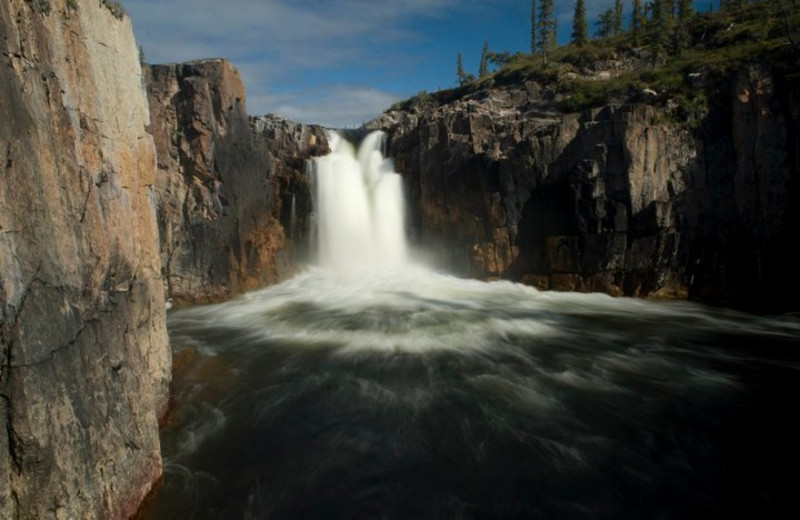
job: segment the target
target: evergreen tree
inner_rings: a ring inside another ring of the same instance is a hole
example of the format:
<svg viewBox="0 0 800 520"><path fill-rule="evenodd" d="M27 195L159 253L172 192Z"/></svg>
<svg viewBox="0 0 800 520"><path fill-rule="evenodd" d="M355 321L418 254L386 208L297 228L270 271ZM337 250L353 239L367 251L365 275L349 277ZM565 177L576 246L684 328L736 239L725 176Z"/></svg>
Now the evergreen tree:
<svg viewBox="0 0 800 520"><path fill-rule="evenodd" d="M668 28L673 24L675 15L675 6L676 0L661 0L663 15L666 21Z"/></svg>
<svg viewBox="0 0 800 520"><path fill-rule="evenodd" d="M489 57L489 48L488 43L489 42L485 41L482 50L481 58L480 60L478 76L482 78L489 74L489 63L488 65Z"/></svg>
<svg viewBox="0 0 800 520"><path fill-rule="evenodd" d="M719 6L719 10L732 10L738 8L744 7L746 0L720 0Z"/></svg>
<svg viewBox="0 0 800 520"><path fill-rule="evenodd" d="M672 17L673 9L673 0L653 0L651 9L652 13L652 20L651 24L654 30L654 42L656 47L660 49L664 47L665 42L668 42L671 32Z"/></svg>
<svg viewBox="0 0 800 520"><path fill-rule="evenodd" d="M532 0L531 15L531 38L530 45L532 54L536 52L537 48L537 33L538 29L537 24L537 19L536 0Z"/></svg>
<svg viewBox="0 0 800 520"><path fill-rule="evenodd" d="M585 0L577 0L576 3L573 19L572 42L580 47L589 41L589 35L585 9Z"/></svg>
<svg viewBox="0 0 800 520"><path fill-rule="evenodd" d="M678 0L678 18L681 22L685 22L694 12L692 0Z"/></svg>
<svg viewBox="0 0 800 520"><path fill-rule="evenodd" d="M607 38L613 35L614 23L614 12L613 8L608 8L600 14L597 24L598 28L596 34L600 38Z"/></svg>
<svg viewBox="0 0 800 520"><path fill-rule="evenodd" d="M622 34L623 20L623 11L622 0L615 0L614 8L613 31L614 35Z"/></svg>
<svg viewBox="0 0 800 520"><path fill-rule="evenodd" d="M538 45L539 49L543 54L543 62L547 65L548 52L556 46L556 22L554 18L554 4L553 0L540 0L539 5L539 13L537 26L538 28Z"/></svg>
<svg viewBox="0 0 800 520"><path fill-rule="evenodd" d="M501 68L510 63L513 57L509 51L495 52L489 51L487 58L488 62L494 64L497 68Z"/></svg>
<svg viewBox="0 0 800 520"><path fill-rule="evenodd" d="M630 24L634 45L639 45L641 42L641 36L646 24L646 19L645 14L642 8L641 0L633 0L631 20L631 24Z"/></svg>
<svg viewBox="0 0 800 520"><path fill-rule="evenodd" d="M687 22L694 12L692 0L678 0L677 12L677 16L679 20L675 27L673 47L674 52L677 54L690 45L690 36L686 22Z"/></svg>
<svg viewBox="0 0 800 520"><path fill-rule="evenodd" d="M468 83L468 76L464 70L463 61L463 57L461 52L458 52L457 57L457 79L460 86L462 86Z"/></svg>

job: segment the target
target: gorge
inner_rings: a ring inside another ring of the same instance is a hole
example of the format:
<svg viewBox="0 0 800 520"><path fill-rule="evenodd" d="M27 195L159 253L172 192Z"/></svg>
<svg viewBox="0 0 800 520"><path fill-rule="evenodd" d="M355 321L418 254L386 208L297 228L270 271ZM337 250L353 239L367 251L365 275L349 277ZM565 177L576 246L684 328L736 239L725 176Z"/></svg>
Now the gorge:
<svg viewBox="0 0 800 520"><path fill-rule="evenodd" d="M781 475L798 455L793 439L798 432L788 418L799 360L800 324L796 319L759 317L687 303L647 301L596 294L545 292L506 281L487 282L458 278L428 268L407 255L402 228L397 225L402 204L399 177L377 152L381 132L367 135L357 155L350 144L332 134L330 155L313 160L319 262L290 280L221 304L176 310L168 319L178 369L174 380L175 415L162 434L166 474L163 487L143 511L143 519L290 518L644 518L748 518L778 515L791 508L792 494Z"/></svg>
<svg viewBox="0 0 800 520"><path fill-rule="evenodd" d="M141 65L128 18L102 1L0 2L0 166L0 518L130 518L166 471L165 479L143 514L148 518L409 518L553 518L685 517L750 518L789 511L792 484L778 477L799 460L790 412L799 364L797 315L756 315L683 301L648 301L602 295L689 299L769 312L797 311L799 216L800 107L793 81L779 63L749 62L726 76L699 127L675 117L675 110L639 93L585 110L564 110L554 85L530 77L430 99L422 95L366 124L368 130L382 130L394 168L381 156L380 134L373 134L359 159L340 160L349 144L322 129L273 116L248 117L242 80L231 63L218 59L166 65ZM321 192L304 168L314 156L318 175L353 181ZM412 262L418 248L432 253L434 269ZM317 244L328 267L307 265ZM351 245L338 233L352 224L359 230ZM366 189L354 164L371 165ZM166 313L166 300L187 308Z"/></svg>

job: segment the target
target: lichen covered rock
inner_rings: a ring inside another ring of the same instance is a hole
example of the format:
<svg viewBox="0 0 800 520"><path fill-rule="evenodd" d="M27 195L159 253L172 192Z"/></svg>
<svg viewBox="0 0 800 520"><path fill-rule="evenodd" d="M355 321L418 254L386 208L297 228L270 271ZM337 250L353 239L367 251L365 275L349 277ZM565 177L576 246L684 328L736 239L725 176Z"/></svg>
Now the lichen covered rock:
<svg viewBox="0 0 800 520"><path fill-rule="evenodd" d="M10 0L0 4L0 115L0 287L0 517L11 519L65 518L118 519L130 517L162 473L157 421L166 404L170 367L154 201L155 153L152 137L146 132L149 117L130 20L118 18L98 2L82 1L76 10L60 0L51 0L44 11L40 3Z"/></svg>

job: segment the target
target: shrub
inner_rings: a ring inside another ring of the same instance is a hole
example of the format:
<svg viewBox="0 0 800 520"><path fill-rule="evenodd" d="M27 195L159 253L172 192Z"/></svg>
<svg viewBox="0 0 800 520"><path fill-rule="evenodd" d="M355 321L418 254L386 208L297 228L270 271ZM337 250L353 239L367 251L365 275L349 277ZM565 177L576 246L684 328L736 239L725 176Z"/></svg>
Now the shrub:
<svg viewBox="0 0 800 520"><path fill-rule="evenodd" d="M112 0L102 0L102 4L117 18L121 20L127 15L127 13L124 7L120 2Z"/></svg>
<svg viewBox="0 0 800 520"><path fill-rule="evenodd" d="M42 14L48 15L51 10L51 6L49 0L30 0L31 9L34 11L44 13Z"/></svg>

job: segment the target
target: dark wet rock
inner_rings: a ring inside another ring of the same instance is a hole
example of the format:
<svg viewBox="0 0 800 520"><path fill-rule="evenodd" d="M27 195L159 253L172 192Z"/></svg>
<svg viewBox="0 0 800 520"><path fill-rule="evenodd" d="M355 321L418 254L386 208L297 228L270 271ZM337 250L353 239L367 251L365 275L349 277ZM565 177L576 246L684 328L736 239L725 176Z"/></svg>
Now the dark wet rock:
<svg viewBox="0 0 800 520"><path fill-rule="evenodd" d="M751 65L732 77L698 129L682 123L669 106L653 106L650 92L623 102L576 113L561 113L534 82L479 91L442 104L410 105L407 110L390 111L366 125L372 129L383 129L389 133L389 151L406 180L410 197L410 218L416 238L458 273L485 278L507 277L542 287L641 296L694 297L739 305L786 308L800 287L796 266L800 257L786 247L798 232L798 132L800 104L787 79L766 65Z"/></svg>
<svg viewBox="0 0 800 520"><path fill-rule="evenodd" d="M221 301L243 292L282 280L293 272L294 254L293 235L297 236L300 223L291 230L291 203L293 196L302 216L309 214L308 184L303 176L304 162L310 156L328 151L323 129L268 116L251 120L246 111L244 86L237 70L227 60L215 59L176 64L147 66L147 86L152 123L151 127L158 153L157 196L162 259L167 292L177 303Z"/></svg>

